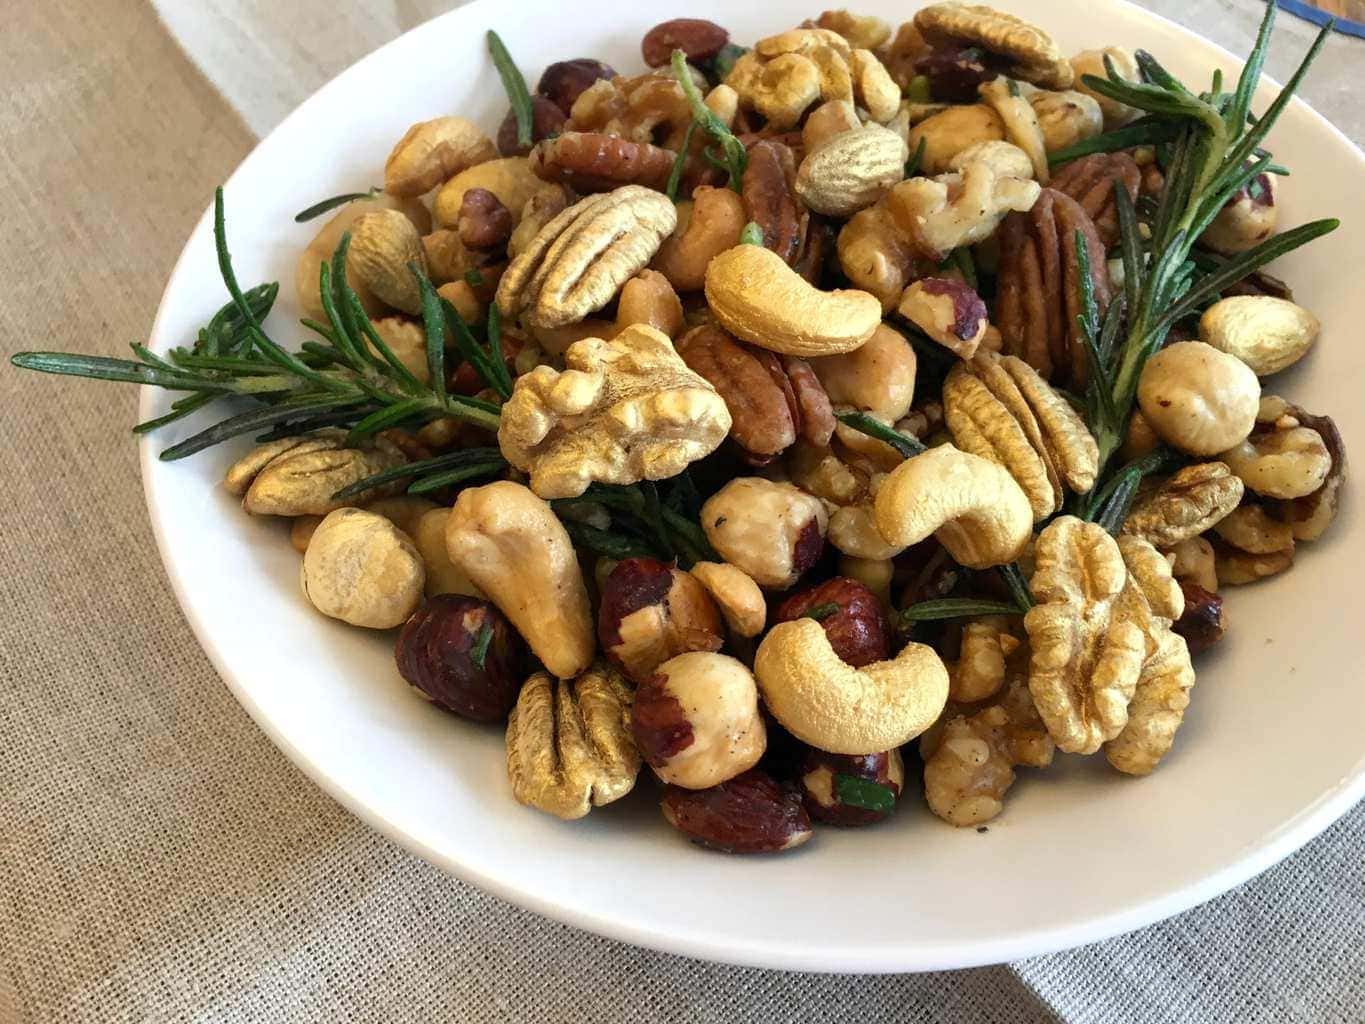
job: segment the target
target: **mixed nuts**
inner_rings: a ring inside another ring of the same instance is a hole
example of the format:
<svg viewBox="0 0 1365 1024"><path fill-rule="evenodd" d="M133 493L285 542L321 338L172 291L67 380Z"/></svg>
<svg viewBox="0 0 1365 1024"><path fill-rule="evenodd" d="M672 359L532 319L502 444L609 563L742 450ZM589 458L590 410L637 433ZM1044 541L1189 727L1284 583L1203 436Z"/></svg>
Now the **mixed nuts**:
<svg viewBox="0 0 1365 1024"><path fill-rule="evenodd" d="M666 820L693 841L732 853L777 852L807 842L816 823L861 828L891 817L917 784L904 759L919 756L926 807L953 826L977 826L1001 813L1018 768L1046 769L1057 755L1100 752L1123 774L1148 774L1169 754L1196 681L1192 656L1220 642L1228 626L1220 586L1276 576L1329 527L1341 498L1346 451L1332 421L1262 391L1263 380L1311 356L1321 325L1258 270L1270 258L1333 228L1330 221L1279 231L1275 168L1258 147L1274 116L1247 118L1255 75L1232 91L1186 91L1151 55L1112 44L1067 58L1044 29L992 7L949 2L927 5L896 31L880 19L834 10L743 47L709 20L674 18L643 35L639 75L580 57L546 67L532 95L495 34L489 45L512 104L495 135L455 114L412 125L382 164L384 189L349 196L298 259L297 298L318 340L290 354L263 332L276 287L236 288L219 205L220 260L233 298L189 348L135 362L24 352L20 366L161 385L187 392L166 422L225 396L259 403L170 449L172 458L245 433L272 432L227 471L225 485L249 514L290 519L306 597L324 616L395 634L397 674L435 707L479 723L504 723L511 795L566 820L627 796L648 764Z"/></svg>

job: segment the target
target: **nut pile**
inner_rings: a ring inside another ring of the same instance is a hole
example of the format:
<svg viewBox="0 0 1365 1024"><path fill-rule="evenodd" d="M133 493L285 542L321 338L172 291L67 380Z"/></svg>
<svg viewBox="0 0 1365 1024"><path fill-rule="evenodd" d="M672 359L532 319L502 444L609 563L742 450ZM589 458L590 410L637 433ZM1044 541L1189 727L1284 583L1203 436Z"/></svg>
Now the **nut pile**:
<svg viewBox="0 0 1365 1024"><path fill-rule="evenodd" d="M1170 754L1195 685L1195 657L1224 637L1223 587L1278 575L1330 526L1342 494L1346 451L1332 420L1262 390L1265 380L1310 355L1319 321L1289 297L1237 281L1184 317L1141 369L1122 447L1103 447L1083 395L1097 364L1084 318L1122 311L1124 217L1160 191L1166 155L1149 144L1077 149L1138 116L1089 76L1143 77L1142 60L1116 44L1066 57L1044 29L987 6L937 2L900 27L838 10L740 47L719 24L681 17L643 35L641 71L624 74L588 56L553 63L493 136L456 114L411 126L383 162L384 190L345 204L299 257L299 305L326 323L318 271L346 234L345 277L377 338L421 385L477 398L498 415L496 431L433 414L353 444L335 427L261 444L229 469L226 485L249 514L289 518L307 599L325 616L395 635L398 674L436 708L476 722L505 724L510 795L566 820L592 813L652 779L664 819L691 840L725 852L776 852L807 842L818 824L860 828L885 820L920 785L928 811L956 827L978 826L1000 814L1019 767L1044 773L1058 756L1103 753L1118 772L1143 776ZM1209 220L1198 250L1215 268L1277 231L1276 178L1256 176ZM404 468L465 449L486 451L491 471L405 496ZM448 379L432 381L424 320L437 300L447 312ZM489 359L475 359L463 337L497 332ZM1095 509L1126 486L1126 498L1107 522ZM382 484L337 498L378 473Z"/></svg>

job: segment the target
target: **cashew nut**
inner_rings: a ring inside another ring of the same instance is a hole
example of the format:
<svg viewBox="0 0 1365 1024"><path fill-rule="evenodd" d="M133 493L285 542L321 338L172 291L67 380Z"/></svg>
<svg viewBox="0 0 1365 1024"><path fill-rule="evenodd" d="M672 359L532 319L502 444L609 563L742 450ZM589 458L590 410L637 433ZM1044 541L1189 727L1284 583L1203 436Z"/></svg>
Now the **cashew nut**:
<svg viewBox="0 0 1365 1024"><path fill-rule="evenodd" d="M370 199L360 200L347 204L321 229L301 254L296 268L295 285L298 302L303 316L325 322L326 314L321 304L319 291L321 263L331 260L343 234L352 230L356 221L366 214L381 210L397 210L409 219L420 234L430 231L430 215L420 201L413 199L400 199L385 193ZM352 260L348 259L347 280L370 316L378 316L387 311L384 303L363 284Z"/></svg>
<svg viewBox="0 0 1365 1024"><path fill-rule="evenodd" d="M520 221L529 201L539 193L548 196L564 194L561 185L543 180L532 173L530 160L525 157L507 157L479 163L457 174L446 182L436 194L433 209L434 219L439 226L447 228L457 227L465 193L471 188L483 188L493 193L512 215L515 224Z"/></svg>
<svg viewBox="0 0 1365 1024"><path fill-rule="evenodd" d="M445 538L450 562L465 573L509 619L547 668L561 679L570 679L584 671L594 658L596 639L586 588L574 548L564 528L547 503L521 484L502 481L462 491L448 517Z"/></svg>
<svg viewBox="0 0 1365 1024"><path fill-rule="evenodd" d="M1006 79L998 78L979 86L979 94L997 113L1005 127L1006 138L1021 149L1029 156L1034 168L1034 178L1041 184L1047 184L1049 177L1049 166L1043 131L1037 114L1020 87L1012 93Z"/></svg>
<svg viewBox="0 0 1365 1024"><path fill-rule="evenodd" d="M458 594L486 599L484 592L472 582L463 570L458 568L451 562L446 543L446 531L450 510L446 507L437 507L426 512L420 516L409 533L424 563L426 575L425 588L427 596L434 596L438 594Z"/></svg>
<svg viewBox="0 0 1365 1024"><path fill-rule="evenodd" d="M901 746L931 726L945 706L950 681L944 664L932 648L912 641L893 659L854 669L836 655L821 624L806 617L776 625L766 636L755 656L755 675L767 707L783 726L804 743L831 753L858 755L874 754Z"/></svg>
<svg viewBox="0 0 1365 1024"><path fill-rule="evenodd" d="M945 444L906 460L886 478L876 496L874 510L877 528L888 544L906 547L934 534L958 563L971 568L985 568L1010 562L1020 556L1032 535L1033 514L1027 496L1007 471L998 465Z"/></svg>
<svg viewBox="0 0 1365 1024"><path fill-rule="evenodd" d="M778 353L806 357L850 352L861 346L881 322L881 303L871 294L858 290L819 291L770 250L756 245L737 245L712 259L705 273L705 293L709 306L721 325L739 338Z"/></svg>
<svg viewBox="0 0 1365 1024"><path fill-rule="evenodd" d="M702 186L695 189L691 202L678 203L678 226L662 244L650 265L666 276L677 292L697 291L703 287L707 267L713 257L737 244L747 218L740 196L729 188Z"/></svg>
<svg viewBox="0 0 1365 1024"><path fill-rule="evenodd" d="M413 124L393 148L385 164L385 190L394 196L413 197L422 195L469 167L493 159L497 152L495 145L473 122L461 117L448 116Z"/></svg>

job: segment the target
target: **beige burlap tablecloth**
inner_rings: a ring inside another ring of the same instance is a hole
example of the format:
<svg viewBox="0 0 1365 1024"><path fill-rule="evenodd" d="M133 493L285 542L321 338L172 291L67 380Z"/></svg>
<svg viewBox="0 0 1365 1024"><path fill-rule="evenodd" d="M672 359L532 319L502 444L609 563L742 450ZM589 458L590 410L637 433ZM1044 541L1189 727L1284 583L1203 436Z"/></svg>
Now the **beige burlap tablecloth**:
<svg viewBox="0 0 1365 1024"><path fill-rule="evenodd" d="M994 968L922 976L870 977L800 975L711 965L618 945L518 910L435 870L353 819L303 777L246 717L200 652L168 589L144 512L132 440L135 391L20 374L0 365L0 610L0 1021L465 1021L854 1022L920 1020L1003 1022L1359 1021L1365 1018L1365 809L1359 808L1301 852L1240 889L1163 924L1083 949ZM159 11L139 0L4 0L0 27L0 346L114 352L146 333L164 278L212 189L287 110L352 59L449 5L432 0L222 0L163 0ZM1360 87L1365 45L1334 39L1305 94L1359 142L1365 122L1349 91ZM1260 12L1255 0L1156 0L1150 6L1243 53ZM1282 78L1310 31L1287 16L1270 71Z"/></svg>

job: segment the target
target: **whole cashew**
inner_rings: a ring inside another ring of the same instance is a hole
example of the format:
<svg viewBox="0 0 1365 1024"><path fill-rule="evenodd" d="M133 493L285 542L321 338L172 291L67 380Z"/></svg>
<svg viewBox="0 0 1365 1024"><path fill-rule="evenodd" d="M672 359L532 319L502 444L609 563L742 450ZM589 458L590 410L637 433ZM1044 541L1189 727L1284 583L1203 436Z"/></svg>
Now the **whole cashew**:
<svg viewBox="0 0 1365 1024"><path fill-rule="evenodd" d="M1033 516L1029 501L1013 477L999 465L945 444L906 460L886 478L876 496L874 510L877 528L888 544L905 548L934 534L959 564L976 569L1005 564L1020 556L1031 537Z"/></svg>
<svg viewBox="0 0 1365 1024"><path fill-rule="evenodd" d="M778 353L806 357L843 353L858 349L881 323L881 304L872 294L854 289L823 292L811 285L772 251L757 245L741 244L717 255L708 265L705 277L705 294L711 309L722 326L743 340Z"/></svg>
<svg viewBox="0 0 1365 1024"><path fill-rule="evenodd" d="M822 751L863 756L899 747L931 726L945 707L950 680L943 662L930 646L911 642L895 658L856 669L841 660L832 648L823 627L813 619L805 618L777 624L767 635L756 653L754 669L765 703L777 720L799 739Z"/></svg>
<svg viewBox="0 0 1365 1024"><path fill-rule="evenodd" d="M695 189L691 203L680 203L678 210L678 227L661 245L651 265L665 276L678 292L698 291L704 286L706 268L713 257L737 244L746 220L743 204L738 194L729 188L702 186Z"/></svg>
<svg viewBox="0 0 1365 1024"><path fill-rule="evenodd" d="M502 481L463 491L449 514L445 533L447 552L453 566L462 571L506 615L547 668L561 679L571 679L584 671L594 658L596 636L583 576L569 536L547 503L522 484Z"/></svg>

